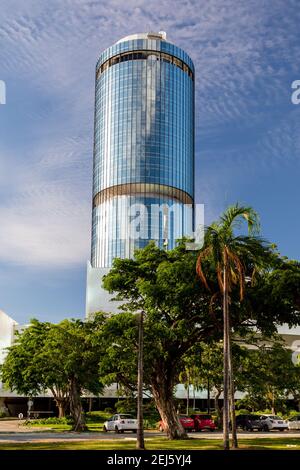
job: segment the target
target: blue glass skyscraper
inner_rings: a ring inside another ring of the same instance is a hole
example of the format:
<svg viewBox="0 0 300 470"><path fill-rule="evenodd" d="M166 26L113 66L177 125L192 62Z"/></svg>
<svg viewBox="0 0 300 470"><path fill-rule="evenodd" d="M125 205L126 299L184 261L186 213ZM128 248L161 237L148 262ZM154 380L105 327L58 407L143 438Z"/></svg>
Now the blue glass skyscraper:
<svg viewBox="0 0 300 470"><path fill-rule="evenodd" d="M194 66L190 57L180 48L166 41L166 34L162 33L138 34L126 37L104 51L97 62L96 73L93 187L93 204L91 268L109 268L115 257L131 257L135 248L143 247L152 239L160 246L174 247L177 239L192 232L193 222L194 186Z"/></svg>

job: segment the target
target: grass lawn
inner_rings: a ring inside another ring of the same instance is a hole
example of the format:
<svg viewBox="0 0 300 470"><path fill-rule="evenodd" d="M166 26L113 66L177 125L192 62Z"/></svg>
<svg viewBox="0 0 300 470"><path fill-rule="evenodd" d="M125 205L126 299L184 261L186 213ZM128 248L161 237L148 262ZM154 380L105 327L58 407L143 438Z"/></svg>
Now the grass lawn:
<svg viewBox="0 0 300 470"><path fill-rule="evenodd" d="M49 419L39 419L28 421L22 426L33 428L39 428L39 432L43 430L47 431L52 430L50 431L57 432L70 431L72 427L71 424L51 421L59 421L51 418ZM86 422L89 432L98 432L103 431L103 425L106 420L113 414L107 413L103 411L99 411L95 412L91 412L86 414ZM147 427L144 429L155 429L155 424ZM147 421L145 419L145 424Z"/></svg>
<svg viewBox="0 0 300 470"><path fill-rule="evenodd" d="M40 431L44 430L45 432L50 431L58 432L69 431L71 430L71 425L65 424L52 424L54 423L48 424L39 424L35 422L33 423L31 423L23 424L24 427L32 429L33 428L38 428L39 432Z"/></svg>
<svg viewBox="0 0 300 470"><path fill-rule="evenodd" d="M46 432L50 430L56 432L70 431L72 427L71 424L66 423L52 422L50 421L56 421L51 419L38 419L27 422L23 425L26 427L35 428L39 428L39 430L45 429ZM103 424L112 414L100 411L96 412L91 412L86 415L86 423L90 432L103 431Z"/></svg>
<svg viewBox="0 0 300 470"><path fill-rule="evenodd" d="M135 450L135 440L101 440L97 440L70 442L53 442L11 443L0 443L0 450ZM222 440L198 439L193 439L178 441L171 441L163 437L146 439L146 450L222 450ZM281 438L239 439L240 450L300 450L300 438Z"/></svg>

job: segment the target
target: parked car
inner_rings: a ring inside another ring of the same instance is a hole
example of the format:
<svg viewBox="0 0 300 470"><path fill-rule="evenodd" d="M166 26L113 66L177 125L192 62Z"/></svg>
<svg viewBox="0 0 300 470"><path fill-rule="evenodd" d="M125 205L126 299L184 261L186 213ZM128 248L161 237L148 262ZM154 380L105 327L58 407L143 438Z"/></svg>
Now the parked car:
<svg viewBox="0 0 300 470"><path fill-rule="evenodd" d="M188 431L193 431L194 429L194 421L192 418L185 415L179 415L178 418L184 429ZM160 421L159 424L159 430L160 432L164 432L165 430L163 421Z"/></svg>
<svg viewBox="0 0 300 470"><path fill-rule="evenodd" d="M256 429L260 431L263 430L264 423L263 422L260 418L260 416L252 414L242 414L237 416L236 417L236 426L237 428L241 428L246 431L252 431Z"/></svg>
<svg viewBox="0 0 300 470"><path fill-rule="evenodd" d="M216 428L216 425L210 414L195 414L197 415L192 415L191 418L193 418L195 431L209 430L213 432Z"/></svg>
<svg viewBox="0 0 300 470"><path fill-rule="evenodd" d="M268 431L275 430L283 431L288 429L288 423L280 417L275 415L261 415L260 418L263 424L262 430L264 431Z"/></svg>
<svg viewBox="0 0 300 470"><path fill-rule="evenodd" d="M287 419L288 429L291 430L300 430L300 415L298 415L293 417L288 420Z"/></svg>
<svg viewBox="0 0 300 470"><path fill-rule="evenodd" d="M136 432L137 430L137 419L135 419L133 415L129 414L115 414L103 424L103 431L107 432L108 431L114 431L119 433L123 433L125 431L129 431Z"/></svg>

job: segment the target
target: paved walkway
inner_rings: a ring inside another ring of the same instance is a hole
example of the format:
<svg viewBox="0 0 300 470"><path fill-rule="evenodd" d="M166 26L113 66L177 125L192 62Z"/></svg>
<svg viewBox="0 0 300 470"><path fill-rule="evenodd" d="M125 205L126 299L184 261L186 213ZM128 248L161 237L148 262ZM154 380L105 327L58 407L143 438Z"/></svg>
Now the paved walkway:
<svg viewBox="0 0 300 470"><path fill-rule="evenodd" d="M2 420L1 418L0 423L0 434L5 433L32 433L43 430L47 430L48 429L43 426L44 427L34 427L24 426L24 420L13 419L9 420ZM50 430L51 428L52 427L47 428Z"/></svg>
<svg viewBox="0 0 300 470"><path fill-rule="evenodd" d="M19 442L48 442L71 441L100 440L114 440L119 439L132 440L136 440L136 435L131 433L120 434L99 432L80 433L68 432L50 432L44 427L40 428L23 426L19 420L0 420L0 442L8 442L12 443ZM300 431L296 432L275 432L264 433L258 432L239 432L239 438L275 438L273 439L286 437L295 438L299 438L300 442ZM222 439L222 434L219 430L213 433L209 432L188 433L189 437L197 439ZM165 434L153 431L145 431L145 438L155 437L164 435Z"/></svg>

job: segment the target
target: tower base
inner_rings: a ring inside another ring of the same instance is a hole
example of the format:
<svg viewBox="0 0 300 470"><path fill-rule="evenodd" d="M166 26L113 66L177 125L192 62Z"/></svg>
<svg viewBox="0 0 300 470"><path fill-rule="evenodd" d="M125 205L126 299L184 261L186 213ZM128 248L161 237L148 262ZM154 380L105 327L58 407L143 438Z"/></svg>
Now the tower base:
<svg viewBox="0 0 300 470"><path fill-rule="evenodd" d="M123 302L117 301L112 300L114 295L108 293L102 286L102 279L104 275L108 274L111 268L93 268L88 260L87 265L87 273L86 296L86 318L88 318L95 313L99 312L112 313L120 313L118 307L123 304Z"/></svg>

